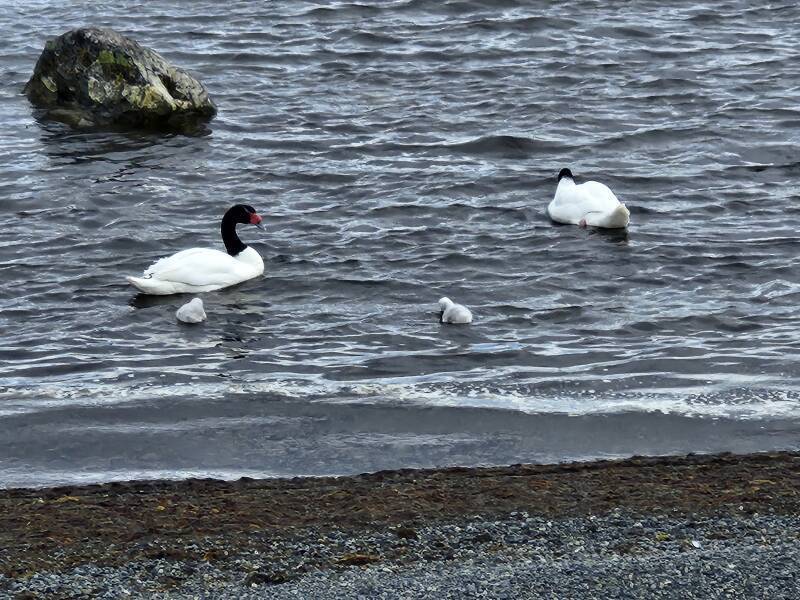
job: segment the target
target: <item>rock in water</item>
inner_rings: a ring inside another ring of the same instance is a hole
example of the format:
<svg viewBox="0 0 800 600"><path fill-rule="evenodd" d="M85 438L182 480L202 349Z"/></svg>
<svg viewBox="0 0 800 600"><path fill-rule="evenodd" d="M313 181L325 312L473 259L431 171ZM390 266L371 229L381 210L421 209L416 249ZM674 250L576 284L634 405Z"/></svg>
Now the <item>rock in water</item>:
<svg viewBox="0 0 800 600"><path fill-rule="evenodd" d="M180 307L176 312L176 316L179 321L186 323L198 323L203 321L207 318L201 298L194 298L189 302Z"/></svg>
<svg viewBox="0 0 800 600"><path fill-rule="evenodd" d="M38 107L50 110L50 116L76 126L105 125L186 130L214 117L217 109L204 86L186 72L173 66L157 53L110 29L102 28L78 28L48 41L24 90L30 101Z"/></svg>

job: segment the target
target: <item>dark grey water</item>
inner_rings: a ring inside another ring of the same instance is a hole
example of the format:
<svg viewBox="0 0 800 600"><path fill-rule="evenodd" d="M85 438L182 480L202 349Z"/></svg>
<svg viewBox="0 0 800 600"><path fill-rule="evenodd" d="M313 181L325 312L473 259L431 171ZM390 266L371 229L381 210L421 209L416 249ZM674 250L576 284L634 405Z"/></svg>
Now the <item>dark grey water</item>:
<svg viewBox="0 0 800 600"><path fill-rule="evenodd" d="M800 174L800 11L795 4L621 2L411 1L381 2L121 2L25 2L0 13L0 211L0 486L150 476L341 473L388 467L549 460L633 453L798 448L800 405L798 342ZM208 86L220 109L208 135L199 137L83 132L39 121L21 91L47 38L84 24L114 27L190 70ZM162 256L190 246L218 244L218 218L232 202L252 203L265 217L268 232L242 231L266 261L265 277L203 297L210 320L193 329L175 323L174 312L188 297L138 298L123 280ZM633 213L628 235L553 226L544 215L559 168L608 183ZM446 294L474 310L472 327L443 327L436 322L436 299Z"/></svg>

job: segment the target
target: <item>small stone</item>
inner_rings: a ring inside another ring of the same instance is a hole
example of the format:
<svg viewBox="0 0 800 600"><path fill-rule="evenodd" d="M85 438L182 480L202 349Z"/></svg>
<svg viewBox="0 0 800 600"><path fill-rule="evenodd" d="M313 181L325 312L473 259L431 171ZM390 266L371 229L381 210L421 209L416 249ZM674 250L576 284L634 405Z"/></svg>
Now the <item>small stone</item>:
<svg viewBox="0 0 800 600"><path fill-rule="evenodd" d="M399 527L394 530L394 532L397 536L402 539L410 539L417 540L418 536L417 532L411 527Z"/></svg>
<svg viewBox="0 0 800 600"><path fill-rule="evenodd" d="M380 557L370 554L352 553L343 556L337 560L337 563L341 565L351 566L356 565L364 565L379 561Z"/></svg>
<svg viewBox="0 0 800 600"><path fill-rule="evenodd" d="M264 584L276 585L290 581L293 577L288 573L284 571L255 571L250 573L245 577L244 582L247 587L252 587Z"/></svg>
<svg viewBox="0 0 800 600"><path fill-rule="evenodd" d="M470 541L477 543L484 543L492 541L492 536L486 532L482 532L472 537Z"/></svg>

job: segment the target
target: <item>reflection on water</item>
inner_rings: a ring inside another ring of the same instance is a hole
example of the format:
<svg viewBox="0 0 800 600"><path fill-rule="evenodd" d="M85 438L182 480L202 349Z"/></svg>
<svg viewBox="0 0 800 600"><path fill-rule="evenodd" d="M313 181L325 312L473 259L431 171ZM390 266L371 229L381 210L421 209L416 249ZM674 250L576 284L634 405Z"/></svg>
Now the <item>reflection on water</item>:
<svg viewBox="0 0 800 600"><path fill-rule="evenodd" d="M197 143L199 138L187 138L173 134L164 134L122 131L97 131L75 130L65 125L49 121L42 124L40 139L44 153L54 159L57 164L63 163L60 159L70 159L76 163L99 161L114 161L115 157L129 154L134 155L128 168L138 170L147 169L148 154L144 151L157 146L163 146L173 149L185 143L200 151L209 146Z"/></svg>
<svg viewBox="0 0 800 600"><path fill-rule="evenodd" d="M599 236L601 238L618 245L627 245L630 240L630 233L628 229L600 229L596 228L591 230L591 235Z"/></svg>
<svg viewBox="0 0 800 600"><path fill-rule="evenodd" d="M166 305L170 306L181 305L190 299L191 295L187 294L179 294L166 296L150 295L138 293L129 298L128 305L136 309L144 309Z"/></svg>

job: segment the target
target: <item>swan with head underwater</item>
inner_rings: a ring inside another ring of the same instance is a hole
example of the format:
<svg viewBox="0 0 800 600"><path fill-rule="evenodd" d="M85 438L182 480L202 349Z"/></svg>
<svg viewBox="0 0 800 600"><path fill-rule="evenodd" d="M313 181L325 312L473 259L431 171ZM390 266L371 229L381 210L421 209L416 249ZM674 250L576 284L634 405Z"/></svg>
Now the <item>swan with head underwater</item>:
<svg viewBox="0 0 800 600"><path fill-rule="evenodd" d="M195 293L213 291L237 284L261 275L264 270L264 263L257 251L243 243L239 238L236 229L237 224L252 224L263 230L262 219L251 205L237 204L227 210L221 221L221 233L226 252L211 248L191 248L158 260L145 270L142 277L126 276L127 281L143 293L154 295L165 295L181 293Z"/></svg>
<svg viewBox="0 0 800 600"><path fill-rule="evenodd" d="M569 168L564 168L559 172L556 193L547 210L549 217L554 221L566 224L574 224L584 227L588 226L604 228L624 228L628 226L630 219L630 213L626 206L618 200L614 193L604 184L594 181L588 181L577 185Z"/></svg>

